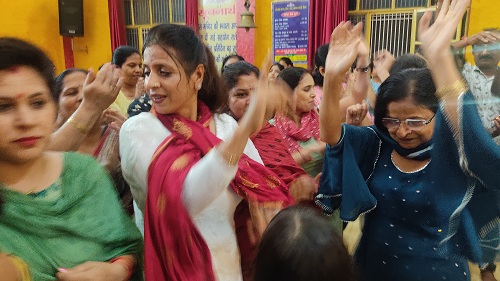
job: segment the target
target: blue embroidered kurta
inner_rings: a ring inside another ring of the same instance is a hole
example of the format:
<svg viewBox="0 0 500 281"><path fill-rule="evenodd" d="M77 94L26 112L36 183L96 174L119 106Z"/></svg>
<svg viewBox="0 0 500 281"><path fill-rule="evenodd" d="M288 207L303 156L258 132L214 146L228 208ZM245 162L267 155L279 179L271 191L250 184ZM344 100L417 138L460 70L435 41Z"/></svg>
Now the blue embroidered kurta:
<svg viewBox="0 0 500 281"><path fill-rule="evenodd" d="M438 112L435 128L432 160L426 167L417 172L407 173L399 171L392 162L390 157L393 147L382 139L373 128L343 125L342 140L335 146L327 146L322 178L317 203L328 213L339 206L341 219L354 220L361 214L367 212L362 237L355 256L362 280L470 280L466 258L476 262L492 261L498 253L498 229L500 173L487 166L493 164L500 168L500 151L488 135L484 132L470 95L465 95L462 110L461 129L457 130L449 127L442 112Z"/></svg>

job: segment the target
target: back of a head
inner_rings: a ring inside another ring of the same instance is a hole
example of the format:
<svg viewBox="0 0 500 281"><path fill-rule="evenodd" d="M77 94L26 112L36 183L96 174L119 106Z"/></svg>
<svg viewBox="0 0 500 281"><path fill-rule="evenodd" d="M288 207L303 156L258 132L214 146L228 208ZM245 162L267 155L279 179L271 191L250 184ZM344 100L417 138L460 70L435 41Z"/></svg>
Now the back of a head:
<svg viewBox="0 0 500 281"><path fill-rule="evenodd" d="M322 281L326 280L335 281L350 281L355 280L354 268L350 257L340 237L330 222L317 210L308 206L296 205L283 210L272 219L261 240L255 262L254 281Z"/></svg>
<svg viewBox="0 0 500 281"><path fill-rule="evenodd" d="M241 56L237 54L231 54L227 56L222 60L221 71L221 75L223 73L227 64L230 59L234 59L238 61L245 61L245 59Z"/></svg>
<svg viewBox="0 0 500 281"><path fill-rule="evenodd" d="M286 82L291 89L294 90L300 82L304 75L308 73L308 72L305 68L297 67L291 67L285 69L278 74L278 79L281 79Z"/></svg>
<svg viewBox="0 0 500 281"><path fill-rule="evenodd" d="M403 100L411 96L415 104L429 109L434 112L438 111L439 101L435 93L436 89L429 69L425 68L410 68L394 74L391 74L380 86L376 100L376 104L374 112L374 122L378 129L384 131L388 131L382 124L382 118L387 117L388 107L389 103Z"/></svg>
<svg viewBox="0 0 500 281"><path fill-rule="evenodd" d="M227 102L227 92L225 88L216 66L214 57L209 48L205 45L191 28L183 25L171 24L159 24L150 30L144 44L142 52L147 48L154 45L160 46L176 63L181 65L184 70L184 74L189 77L195 70L198 65L202 64L204 67L204 74L202 86L198 93L198 98L204 102L210 109L213 113Z"/></svg>
<svg viewBox="0 0 500 281"><path fill-rule="evenodd" d="M407 69L411 69L426 68L427 66L425 59L424 59L420 56L412 54L406 54L400 56L396 58L390 70L390 75L395 74Z"/></svg>
<svg viewBox="0 0 500 281"><path fill-rule="evenodd" d="M43 79L52 93L55 91L55 68L52 62L46 54L40 49L32 44L20 39L8 37L2 37L0 40L0 70L10 69L17 66L25 66L33 68Z"/></svg>
<svg viewBox="0 0 500 281"><path fill-rule="evenodd" d="M281 61L285 62L289 67L293 67L293 63L290 58L286 57L281 57L280 60Z"/></svg>
<svg viewBox="0 0 500 281"><path fill-rule="evenodd" d="M134 54L136 54L140 55L140 51L135 48L130 46L118 46L114 51L112 57L112 63L121 68L124 63L126 62L127 58Z"/></svg>
<svg viewBox="0 0 500 281"><path fill-rule="evenodd" d="M245 75L249 75L253 74L257 77L259 77L259 69L253 65L245 61L239 61L226 66L222 77L227 89L233 88L237 83L240 76Z"/></svg>
<svg viewBox="0 0 500 281"><path fill-rule="evenodd" d="M329 48L329 44L324 44L318 48L316 52L314 61L315 67L315 69L312 75L314 80L315 84L322 87L324 82L324 78L322 74L320 72L320 68L324 68L326 63L326 59L328 52Z"/></svg>

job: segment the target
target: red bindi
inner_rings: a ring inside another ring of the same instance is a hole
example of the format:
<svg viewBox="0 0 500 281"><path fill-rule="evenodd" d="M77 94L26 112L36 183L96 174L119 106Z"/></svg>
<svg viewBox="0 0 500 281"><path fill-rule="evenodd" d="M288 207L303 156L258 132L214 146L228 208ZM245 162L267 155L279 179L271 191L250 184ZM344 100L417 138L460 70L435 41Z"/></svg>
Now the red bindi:
<svg viewBox="0 0 500 281"><path fill-rule="evenodd" d="M19 93L17 94L16 94L15 98L17 99L21 99L27 94L23 93Z"/></svg>
<svg viewBox="0 0 500 281"><path fill-rule="evenodd" d="M19 72L20 67L18 66L13 66L7 69L8 71L16 73Z"/></svg>

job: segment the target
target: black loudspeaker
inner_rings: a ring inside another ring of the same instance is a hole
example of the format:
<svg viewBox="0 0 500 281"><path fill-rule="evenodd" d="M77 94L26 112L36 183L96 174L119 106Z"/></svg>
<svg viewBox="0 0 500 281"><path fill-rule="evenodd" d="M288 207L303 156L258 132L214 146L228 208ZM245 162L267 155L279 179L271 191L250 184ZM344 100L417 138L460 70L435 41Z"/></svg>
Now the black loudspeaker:
<svg viewBox="0 0 500 281"><path fill-rule="evenodd" d="M59 23L60 35L65 36L84 36L83 6L83 0L58 0L59 14Z"/></svg>

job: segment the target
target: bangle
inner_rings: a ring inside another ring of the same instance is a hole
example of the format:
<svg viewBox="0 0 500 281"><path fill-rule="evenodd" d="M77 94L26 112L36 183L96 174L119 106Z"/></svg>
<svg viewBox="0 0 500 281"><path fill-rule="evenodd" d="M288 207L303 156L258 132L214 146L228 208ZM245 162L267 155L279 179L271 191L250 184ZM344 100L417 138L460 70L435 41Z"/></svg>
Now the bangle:
<svg viewBox="0 0 500 281"><path fill-rule="evenodd" d="M125 280L130 280L131 277L133 273L134 261L132 258L125 256L120 256L118 257L113 259L108 262L111 263L115 263L120 265L124 267L127 271L127 279Z"/></svg>
<svg viewBox="0 0 500 281"><path fill-rule="evenodd" d="M453 97L457 97L468 90L468 88L463 80L460 79L449 85L439 88L436 92L436 94L440 99Z"/></svg>
<svg viewBox="0 0 500 281"><path fill-rule="evenodd" d="M83 126L76 122L74 118L72 117L71 117L67 120L67 124L68 123L72 125L79 131L84 134L88 134L89 130L89 129L84 128Z"/></svg>
<svg viewBox="0 0 500 281"><path fill-rule="evenodd" d="M229 157L229 160L227 160L227 163L232 166L233 166L237 165L239 161L241 156L239 157L234 154L232 154L223 150L219 149L216 150L223 156L223 159L225 154L228 159Z"/></svg>

